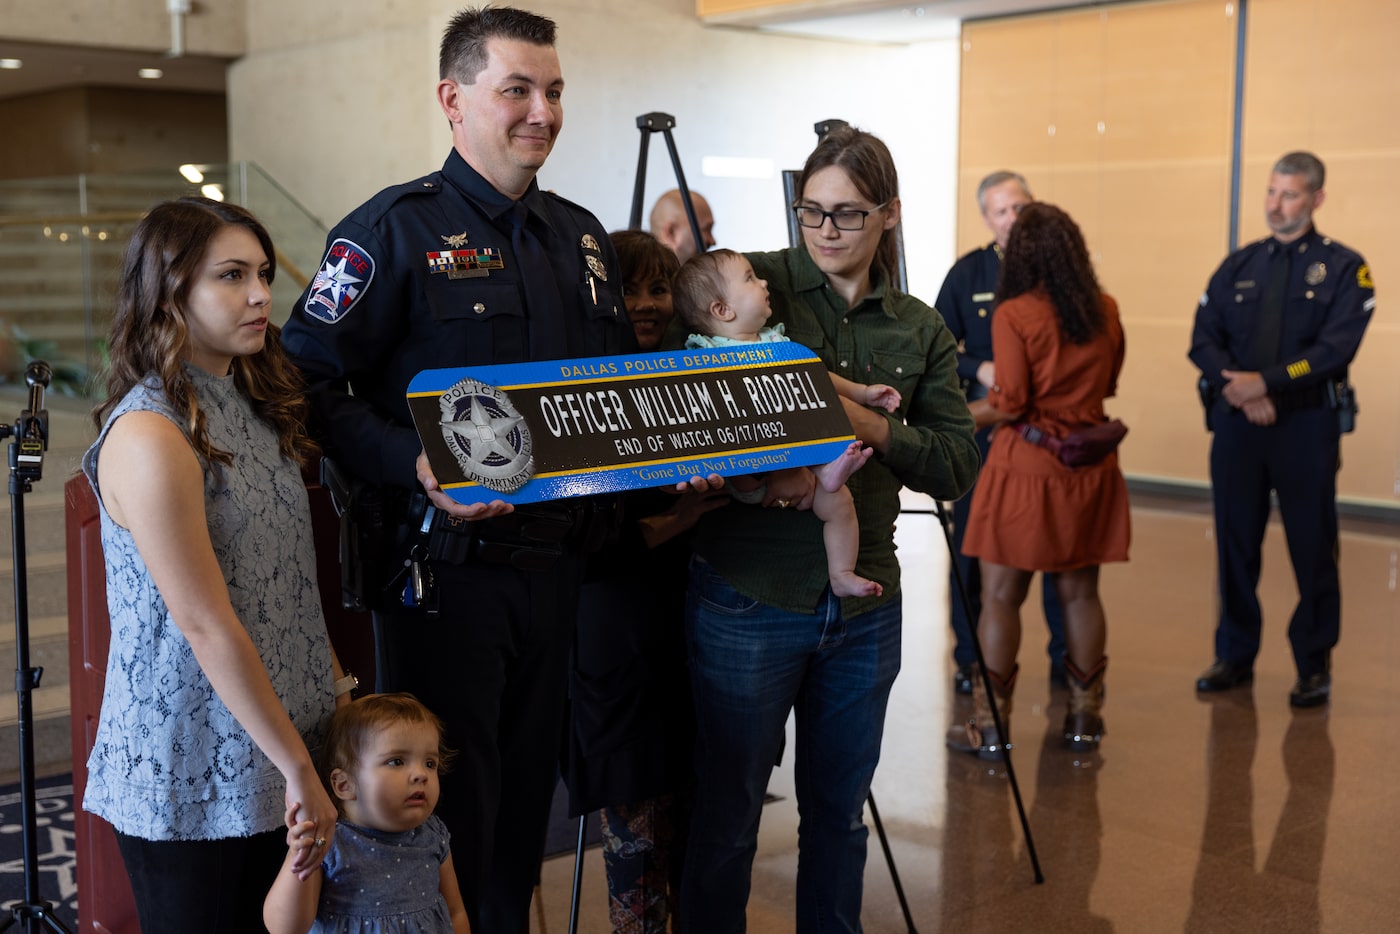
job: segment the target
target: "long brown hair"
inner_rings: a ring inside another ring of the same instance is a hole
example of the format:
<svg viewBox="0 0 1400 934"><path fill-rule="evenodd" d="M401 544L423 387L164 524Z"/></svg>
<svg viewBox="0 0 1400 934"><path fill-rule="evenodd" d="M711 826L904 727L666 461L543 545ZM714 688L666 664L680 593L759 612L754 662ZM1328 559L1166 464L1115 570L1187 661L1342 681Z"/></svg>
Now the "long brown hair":
<svg viewBox="0 0 1400 934"><path fill-rule="evenodd" d="M1085 344L1104 331L1105 323L1102 294L1080 229L1068 214L1051 203L1033 202L1022 209L1010 232L995 294L997 303L1040 289L1047 293L1055 309L1061 331L1072 344Z"/></svg>
<svg viewBox="0 0 1400 934"><path fill-rule="evenodd" d="M192 446L203 461L228 465L234 454L212 446L191 379L183 365L189 340L186 303L211 239L223 228L236 225L248 229L258 240L268 260L268 283L275 277L276 260L271 238L260 222L244 208L205 198L189 197L157 204L136 226L124 255L109 342L111 362L107 377L107 398L94 409L93 419L100 430L116 405L136 385L153 376L158 379L172 408L179 414ZM235 387L248 398L256 414L275 430L282 455L303 464L317 449L305 431L307 408L303 383L282 349L279 329L269 323L263 349L254 355L233 358L232 371Z"/></svg>
<svg viewBox="0 0 1400 934"><path fill-rule="evenodd" d="M849 126L834 128L821 139L806 161L796 187L798 198L802 198L811 175L832 165L842 168L858 191L873 204L885 206L898 197L898 178L893 159L886 145L876 136ZM899 286L898 257L895 227L882 231L873 264L883 275L888 289L897 290Z"/></svg>

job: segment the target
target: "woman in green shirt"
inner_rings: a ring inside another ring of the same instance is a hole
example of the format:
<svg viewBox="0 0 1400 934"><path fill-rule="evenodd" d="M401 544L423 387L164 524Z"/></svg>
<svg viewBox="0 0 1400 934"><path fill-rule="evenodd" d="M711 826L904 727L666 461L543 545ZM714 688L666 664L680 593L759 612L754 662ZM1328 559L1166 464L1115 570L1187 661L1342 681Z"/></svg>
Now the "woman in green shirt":
<svg viewBox="0 0 1400 934"><path fill-rule="evenodd" d="M879 753L888 695L900 666L901 592L893 535L902 485L949 501L971 487L978 465L971 418L957 382L955 341L930 306L898 290L895 232L900 216L897 176L889 151L877 137L854 129L836 129L821 140L803 168L793 209L803 232L802 246L748 257L758 277L768 280L773 324L818 354L832 372L859 383L885 383L898 389L903 401L894 413L843 400L855 433L877 455L848 481L861 526L857 573L882 585L881 595L838 598L829 590L821 521L810 512L814 483L804 468L771 474L762 506L734 505L705 515L698 530L687 601L687 640L697 712L697 798L681 902L683 929L718 934L743 930L762 801L791 709L797 713L796 787L801 813L797 891L797 930L858 931L867 835L862 813Z"/></svg>

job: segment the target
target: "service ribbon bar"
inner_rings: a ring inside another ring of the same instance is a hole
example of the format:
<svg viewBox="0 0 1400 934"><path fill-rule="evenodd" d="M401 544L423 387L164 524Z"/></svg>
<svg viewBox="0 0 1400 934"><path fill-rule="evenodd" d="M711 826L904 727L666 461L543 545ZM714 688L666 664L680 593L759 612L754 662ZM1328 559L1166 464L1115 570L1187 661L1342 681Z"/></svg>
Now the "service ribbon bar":
<svg viewBox="0 0 1400 934"><path fill-rule="evenodd" d="M825 463L835 459L855 437L823 363L804 345L782 342L669 352L422 371L409 383L408 402L430 463L444 492L467 504L500 500L517 504L647 487L671 486L694 475L740 475Z"/></svg>

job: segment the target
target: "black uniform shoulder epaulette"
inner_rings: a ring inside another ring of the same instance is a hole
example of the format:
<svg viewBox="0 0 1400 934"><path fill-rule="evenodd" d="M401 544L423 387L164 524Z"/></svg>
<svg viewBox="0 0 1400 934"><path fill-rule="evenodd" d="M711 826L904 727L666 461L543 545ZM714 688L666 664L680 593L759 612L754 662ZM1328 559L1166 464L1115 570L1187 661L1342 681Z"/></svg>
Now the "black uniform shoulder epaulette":
<svg viewBox="0 0 1400 934"><path fill-rule="evenodd" d="M1359 263L1365 263L1364 259L1359 252L1340 242L1330 237L1320 235L1321 244L1335 254L1344 259L1353 259Z"/></svg>
<svg viewBox="0 0 1400 934"><path fill-rule="evenodd" d="M570 211L584 216L595 221L601 226L601 222L596 221L596 218L592 211L587 208L560 195L553 190L541 189L542 194L555 201Z"/></svg>
<svg viewBox="0 0 1400 934"><path fill-rule="evenodd" d="M983 244L970 250L958 258L957 263L960 263L971 260L979 256L988 249L988 245Z"/></svg>
<svg viewBox="0 0 1400 934"><path fill-rule="evenodd" d="M441 173L437 172L411 181L384 188L346 218L366 228L373 228L396 203L407 198L441 193L442 187Z"/></svg>
<svg viewBox="0 0 1400 934"><path fill-rule="evenodd" d="M1245 244L1237 249L1227 257L1223 265L1224 268L1237 269L1242 265L1247 262L1261 249L1266 249L1272 237L1265 237Z"/></svg>

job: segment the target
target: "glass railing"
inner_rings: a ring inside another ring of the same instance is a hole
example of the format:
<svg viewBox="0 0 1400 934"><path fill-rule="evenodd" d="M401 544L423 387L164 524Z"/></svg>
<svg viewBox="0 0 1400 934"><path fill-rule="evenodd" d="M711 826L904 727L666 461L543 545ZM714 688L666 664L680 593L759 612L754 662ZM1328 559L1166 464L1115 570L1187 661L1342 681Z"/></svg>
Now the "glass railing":
<svg viewBox="0 0 1400 934"><path fill-rule="evenodd" d="M327 228L253 163L186 165L169 171L0 181L0 378L14 380L29 360L42 357L54 367L53 392L86 396L105 361L105 344L122 252L136 222L154 202L200 193L245 206L265 223L277 248L279 273L273 287L274 320L284 321L320 259Z"/></svg>

